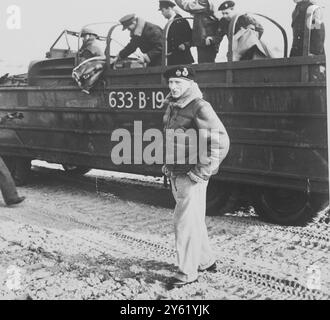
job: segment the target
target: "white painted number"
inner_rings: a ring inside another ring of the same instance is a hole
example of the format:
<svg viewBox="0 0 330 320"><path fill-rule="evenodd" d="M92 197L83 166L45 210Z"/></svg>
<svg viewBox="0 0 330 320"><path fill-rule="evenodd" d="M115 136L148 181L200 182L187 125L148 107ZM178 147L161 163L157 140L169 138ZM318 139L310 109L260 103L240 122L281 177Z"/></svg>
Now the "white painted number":
<svg viewBox="0 0 330 320"><path fill-rule="evenodd" d="M161 91L157 92L153 92L152 95L153 109L161 109L163 101L164 101L164 96L163 92L159 92Z"/></svg>
<svg viewBox="0 0 330 320"><path fill-rule="evenodd" d="M117 108L121 109L125 107L125 94L123 92L119 92L118 91L117 96L121 104L117 105Z"/></svg>
<svg viewBox="0 0 330 320"><path fill-rule="evenodd" d="M129 109L131 109L132 108L134 103L133 99L134 97L132 93L131 92L127 92L125 96L126 96L126 98L129 103L130 104L126 104L126 108Z"/></svg>
<svg viewBox="0 0 330 320"><path fill-rule="evenodd" d="M164 98L164 94L160 91L156 92L152 92L151 97L148 97L146 93L142 91L137 92L136 98L133 93L129 91L125 92L120 91L116 92L114 91L109 93L109 104L111 108L125 109L129 109L133 108L134 104L134 100L137 100L138 106L135 106L141 109L147 108L148 100L151 100L151 104L152 109L161 109Z"/></svg>
<svg viewBox="0 0 330 320"><path fill-rule="evenodd" d="M111 92L109 96L109 103L111 108L115 108L117 105L117 101L115 97L114 97L116 94L116 92Z"/></svg>

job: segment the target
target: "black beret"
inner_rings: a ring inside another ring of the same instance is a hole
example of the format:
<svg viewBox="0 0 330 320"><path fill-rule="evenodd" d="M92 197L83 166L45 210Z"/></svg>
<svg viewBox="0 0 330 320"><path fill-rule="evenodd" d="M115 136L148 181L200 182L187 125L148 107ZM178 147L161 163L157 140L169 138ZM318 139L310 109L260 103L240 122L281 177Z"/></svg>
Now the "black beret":
<svg viewBox="0 0 330 320"><path fill-rule="evenodd" d="M166 0L160 0L159 3L159 10L164 9L162 8L167 8L171 7L172 8L176 6L176 3L172 2L174 1Z"/></svg>
<svg viewBox="0 0 330 320"><path fill-rule="evenodd" d="M191 67L185 66L179 66L175 67L172 67L167 70L163 75L165 79L169 80L171 78L180 78L188 80L194 80L195 78L195 72Z"/></svg>
<svg viewBox="0 0 330 320"><path fill-rule="evenodd" d="M219 10L223 11L224 10L229 9L227 8L231 8L235 6L235 2L233 1L226 1L220 5L218 9Z"/></svg>

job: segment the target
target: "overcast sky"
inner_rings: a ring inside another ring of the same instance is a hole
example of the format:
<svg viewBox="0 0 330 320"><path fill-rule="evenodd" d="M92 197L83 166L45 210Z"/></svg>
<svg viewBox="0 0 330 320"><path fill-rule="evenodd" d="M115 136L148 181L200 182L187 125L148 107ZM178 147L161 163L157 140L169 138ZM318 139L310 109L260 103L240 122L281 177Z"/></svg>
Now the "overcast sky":
<svg viewBox="0 0 330 320"><path fill-rule="evenodd" d="M110 21L117 21L124 15L128 13L135 13L146 19L159 25L164 26L166 22L157 9L158 9L158 0L96 0L90 1L72 0L0 0L0 32L1 38L0 63L0 73L11 72L26 72L29 61L34 60L43 59L45 54L62 30L69 29L79 31L82 26L88 23ZM280 23L287 31L291 43L291 15L295 5L293 0L236 0L238 7L243 11L256 12L261 13L272 18ZM9 30L6 26L6 21L8 17L6 10L11 5L16 5L21 8L22 28L19 30ZM325 5L326 0L319 0L320 5ZM275 37L278 42L280 38L274 35L274 39L267 39L274 42Z"/></svg>

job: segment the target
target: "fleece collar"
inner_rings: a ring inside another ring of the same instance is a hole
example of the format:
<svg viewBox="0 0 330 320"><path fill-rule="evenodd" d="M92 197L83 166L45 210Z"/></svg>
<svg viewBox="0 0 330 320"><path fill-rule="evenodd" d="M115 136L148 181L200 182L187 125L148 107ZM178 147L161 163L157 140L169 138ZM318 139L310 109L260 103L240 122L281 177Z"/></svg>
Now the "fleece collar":
<svg viewBox="0 0 330 320"><path fill-rule="evenodd" d="M171 94L171 92L165 99L165 103L168 103L171 107L175 107L180 108L182 109L186 107L193 101L197 99L202 99L203 95L198 86L196 82L192 81L192 84L190 88L178 99L174 99Z"/></svg>
<svg viewBox="0 0 330 320"><path fill-rule="evenodd" d="M138 36L141 37L146 23L143 19L138 17L137 20L137 25L133 33L134 36Z"/></svg>

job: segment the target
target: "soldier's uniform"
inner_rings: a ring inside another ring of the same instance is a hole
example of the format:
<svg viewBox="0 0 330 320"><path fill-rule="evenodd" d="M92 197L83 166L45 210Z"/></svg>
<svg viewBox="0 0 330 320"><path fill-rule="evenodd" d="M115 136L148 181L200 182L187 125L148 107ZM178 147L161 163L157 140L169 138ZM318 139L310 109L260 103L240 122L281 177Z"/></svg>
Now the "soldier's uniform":
<svg viewBox="0 0 330 320"><path fill-rule="evenodd" d="M264 32L263 26L254 18L250 14L239 15L235 25L234 36L242 29L251 29L257 32L259 40L262 36ZM214 41L220 44L225 36L229 37L229 28L232 20L227 19L223 18L219 20L218 29L218 33ZM235 7L235 1L226 1L219 6L218 10L223 11ZM253 59L256 50L253 46L250 51L249 49L244 55L240 57L240 60L249 60ZM237 15L232 18L232 19L236 19Z"/></svg>
<svg viewBox="0 0 330 320"><path fill-rule="evenodd" d="M189 24L187 20L181 19L183 20L177 20L173 22L169 30L168 35L168 53L170 54L168 57L168 65L192 64L194 61L190 49L192 42L192 31ZM179 50L178 48L180 44L185 44L185 50L183 51ZM178 19L183 17L178 14L173 19Z"/></svg>
<svg viewBox="0 0 330 320"><path fill-rule="evenodd" d="M95 57L99 56L103 56L103 52L102 51L99 47L95 39L91 41L84 42L79 51L79 55L80 61L82 61Z"/></svg>
<svg viewBox="0 0 330 320"><path fill-rule="evenodd" d="M290 57L298 56L302 56L303 52L304 38L306 21L307 9L314 4L312 1L302 1L297 4L292 16L293 42ZM322 10L318 9L315 14L313 18L310 43L310 53L316 55L320 55L324 54L325 28L324 23L321 16L321 11Z"/></svg>
<svg viewBox="0 0 330 320"><path fill-rule="evenodd" d="M209 0L175 0L178 6L182 9L190 13L194 16L193 25L193 35L192 37L193 45L197 47L198 55L198 63L209 63L214 62L218 52L219 48L218 43L212 42L212 44L208 46L206 44L206 39L209 37L215 38L217 34L218 28L218 21L216 17L214 17L214 13L211 9Z"/></svg>
<svg viewBox="0 0 330 320"><path fill-rule="evenodd" d="M246 29L247 27L252 25L254 26L254 30L257 31L259 35L259 40L264 33L264 29L262 25L255 19L249 15L248 14L244 14L238 18L235 28L234 33L235 34L242 28ZM219 34L218 35L219 39L217 40L220 42L223 40L224 36L228 36L229 32L230 21L227 20L223 18L219 20L218 30Z"/></svg>
<svg viewBox="0 0 330 320"><path fill-rule="evenodd" d="M174 11L176 4L171 0L159 0L159 11L162 11L163 16L169 21L166 27L171 24L168 31L167 40L167 59L168 57L167 64L169 65L192 64L194 61L190 50L192 43L192 31L188 21L179 14ZM184 51L181 47L184 46Z"/></svg>
<svg viewBox="0 0 330 320"><path fill-rule="evenodd" d="M228 135L225 128L210 104L203 99L202 94L197 84L193 81L194 73L191 68L180 66L168 70L164 75L165 79L180 78L191 82L191 86L180 98L174 99L170 93L164 102L163 107L167 109L164 118L164 130L183 130L183 135L188 131L195 130L199 139L202 130L207 138L207 152L203 155L199 145L190 149L191 140L185 139L185 150L194 150L196 154L192 155L195 159L199 158L195 164L191 163L180 164L167 162L163 169L163 173L171 179L172 190L176 203L174 218L177 258L179 271L171 283L174 287L184 285L196 281L198 277L198 270L210 270L215 268L215 258L210 247L205 219L206 205L206 194L209 178L217 173L220 165L227 155L230 143ZM174 151L179 147L179 142L174 142ZM201 156L206 157L206 161L201 162ZM192 156L188 151L188 159ZM171 145L168 140L166 145ZM167 153L172 151L166 149Z"/></svg>
<svg viewBox="0 0 330 320"><path fill-rule="evenodd" d="M158 26L149 22L147 22L133 14L123 17L120 21L123 26L124 31L131 24L133 20L137 19L137 25L134 31L131 32L131 40L124 49L119 52L119 58L123 59L128 57L129 55L133 53L139 48L144 54L148 66L160 66L161 62L163 46L162 37L163 39L163 33L162 29Z"/></svg>
<svg viewBox="0 0 330 320"><path fill-rule="evenodd" d="M84 41L78 53L80 61L81 62L94 57L103 56L103 52L102 51L98 45L96 39L89 39L86 41ZM82 31L81 36L87 35L89 34L94 36L97 37L97 35L93 30L86 28L85 27Z"/></svg>

